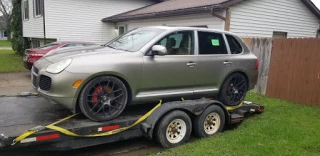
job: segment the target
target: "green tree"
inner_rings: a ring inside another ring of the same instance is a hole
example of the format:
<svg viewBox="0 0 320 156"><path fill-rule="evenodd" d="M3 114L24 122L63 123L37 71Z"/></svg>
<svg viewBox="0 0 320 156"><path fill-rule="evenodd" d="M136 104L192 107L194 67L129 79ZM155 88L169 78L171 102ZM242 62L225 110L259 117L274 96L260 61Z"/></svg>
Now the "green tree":
<svg viewBox="0 0 320 156"><path fill-rule="evenodd" d="M12 10L12 18L11 27L11 31L13 34L11 41L12 43L12 49L17 53L15 54L23 55L23 54L25 50L26 49L30 47L30 42L27 38L23 38L22 28L22 24L21 7L21 0L12 0L13 9Z"/></svg>

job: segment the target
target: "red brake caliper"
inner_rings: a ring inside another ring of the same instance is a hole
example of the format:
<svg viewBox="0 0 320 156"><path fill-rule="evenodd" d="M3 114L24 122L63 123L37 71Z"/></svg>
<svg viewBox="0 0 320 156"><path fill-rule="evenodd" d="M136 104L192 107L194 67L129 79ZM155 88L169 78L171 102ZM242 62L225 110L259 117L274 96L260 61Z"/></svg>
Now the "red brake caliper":
<svg viewBox="0 0 320 156"><path fill-rule="evenodd" d="M93 98L90 100L94 103L98 102L98 96L97 95L101 93L103 88L101 87L103 86L98 86L98 88L97 86L93 94L94 95L96 95L91 97Z"/></svg>

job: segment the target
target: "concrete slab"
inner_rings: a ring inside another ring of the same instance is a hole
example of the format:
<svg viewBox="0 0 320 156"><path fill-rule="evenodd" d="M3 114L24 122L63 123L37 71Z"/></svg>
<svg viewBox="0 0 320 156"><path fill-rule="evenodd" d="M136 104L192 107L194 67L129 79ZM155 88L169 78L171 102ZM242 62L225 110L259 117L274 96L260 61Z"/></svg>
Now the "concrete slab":
<svg viewBox="0 0 320 156"><path fill-rule="evenodd" d="M31 77L30 72L18 72L14 73L0 73L0 96L3 95L5 95L10 96L15 95L21 92L34 92L31 82Z"/></svg>

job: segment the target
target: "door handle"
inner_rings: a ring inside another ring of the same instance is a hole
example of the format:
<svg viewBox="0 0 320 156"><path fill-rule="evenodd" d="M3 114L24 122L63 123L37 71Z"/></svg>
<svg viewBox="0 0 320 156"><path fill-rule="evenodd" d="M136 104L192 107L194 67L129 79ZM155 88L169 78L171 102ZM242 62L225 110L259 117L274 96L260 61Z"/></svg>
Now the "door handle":
<svg viewBox="0 0 320 156"><path fill-rule="evenodd" d="M190 63L187 63L187 66L191 67L195 67L196 63L192 62L188 62Z"/></svg>
<svg viewBox="0 0 320 156"><path fill-rule="evenodd" d="M230 61L224 61L223 64L226 65L231 65L233 63Z"/></svg>

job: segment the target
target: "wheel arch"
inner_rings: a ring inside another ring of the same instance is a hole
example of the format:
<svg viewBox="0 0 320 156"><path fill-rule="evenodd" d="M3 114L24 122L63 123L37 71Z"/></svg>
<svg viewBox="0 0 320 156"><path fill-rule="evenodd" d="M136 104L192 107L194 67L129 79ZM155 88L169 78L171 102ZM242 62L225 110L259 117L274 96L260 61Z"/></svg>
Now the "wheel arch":
<svg viewBox="0 0 320 156"><path fill-rule="evenodd" d="M132 97L132 89L125 76L119 73L115 72L100 72L92 75L87 78L82 82L77 91L75 96L76 99L73 105L74 110L72 111L74 112L78 112L80 111L79 104L79 98L80 94L85 86L86 85L92 80L100 76L112 76L117 78L123 82L127 89L129 95L128 98L128 103L131 103Z"/></svg>

